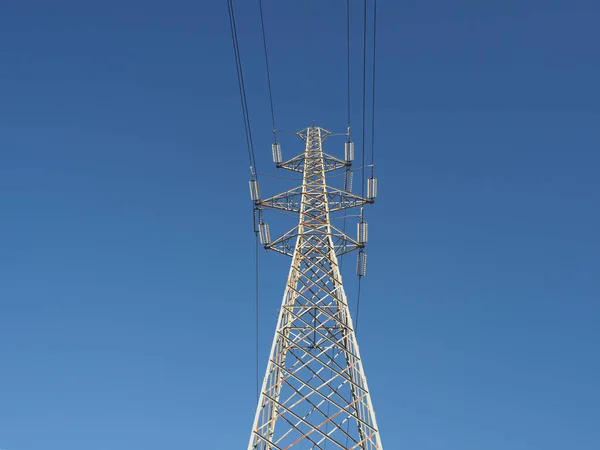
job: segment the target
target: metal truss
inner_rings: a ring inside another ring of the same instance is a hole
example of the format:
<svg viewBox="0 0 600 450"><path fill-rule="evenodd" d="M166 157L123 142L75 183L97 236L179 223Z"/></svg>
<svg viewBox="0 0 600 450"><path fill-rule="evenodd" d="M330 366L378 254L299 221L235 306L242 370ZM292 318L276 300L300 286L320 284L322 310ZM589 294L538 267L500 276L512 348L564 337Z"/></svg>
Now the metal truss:
<svg viewBox="0 0 600 450"><path fill-rule="evenodd" d="M359 243L358 241L332 225L330 225L330 235L332 239L334 252L338 256L339 256L357 249L364 248L364 243ZM270 243L265 244L265 248L290 256L294 256L295 243L300 235L300 226L299 224Z"/></svg>
<svg viewBox="0 0 600 450"><path fill-rule="evenodd" d="M277 164L277 168L284 168L291 171L299 172L304 173L304 165L305 159L303 153L287 161ZM327 172L333 171L350 165L350 163L325 153L323 153L323 161L324 171Z"/></svg>
<svg viewBox="0 0 600 450"><path fill-rule="evenodd" d="M259 206L295 212L301 212L304 201L315 206L317 208L326 206L318 204L323 203L321 199L322 195L327 196L326 203L330 212L334 212L346 209L357 207L373 201L345 191L335 187L324 185L324 192L312 191L306 191L303 186L297 187L258 202Z"/></svg>
<svg viewBox="0 0 600 450"><path fill-rule="evenodd" d="M380 437L338 263L337 256L355 249L363 250L365 238L352 238L331 224L330 212L363 205L374 201L327 185L325 173L332 169L347 167L350 163L322 153L322 142L331 132L314 126L297 133L306 143L304 153L277 166L304 173L302 186L263 200L254 197L256 209L273 208L299 213L299 224L273 241L264 242L266 248L293 256L249 443L248 450L285 450L290 449L337 450L383 450Z"/></svg>

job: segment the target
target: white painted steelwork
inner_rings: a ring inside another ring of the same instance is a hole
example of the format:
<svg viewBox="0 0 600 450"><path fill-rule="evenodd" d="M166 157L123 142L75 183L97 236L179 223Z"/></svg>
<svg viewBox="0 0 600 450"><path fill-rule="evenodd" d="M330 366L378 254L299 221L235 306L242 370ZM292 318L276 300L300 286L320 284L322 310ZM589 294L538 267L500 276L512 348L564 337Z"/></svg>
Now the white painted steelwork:
<svg viewBox="0 0 600 450"><path fill-rule="evenodd" d="M354 239L331 224L330 212L361 206L374 201L325 184L327 171L349 167L348 162L323 153L322 142L332 133L314 125L297 133L305 142L305 152L277 166L304 173L302 186L254 203L260 215L264 207L300 213L298 225L264 247L292 256L291 265L249 443L248 450L383 450L380 437L338 263L338 255L359 248L359 274L364 274L367 259L363 249L366 238L366 226L359 225L359 239Z"/></svg>

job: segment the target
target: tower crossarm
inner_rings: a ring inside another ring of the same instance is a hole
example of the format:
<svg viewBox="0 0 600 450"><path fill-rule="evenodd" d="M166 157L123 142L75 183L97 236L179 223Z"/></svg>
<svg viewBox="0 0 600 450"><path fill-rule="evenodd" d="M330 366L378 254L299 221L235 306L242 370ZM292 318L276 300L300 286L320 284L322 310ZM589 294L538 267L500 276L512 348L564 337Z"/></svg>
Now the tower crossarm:
<svg viewBox="0 0 600 450"><path fill-rule="evenodd" d="M309 204L314 212L318 212L323 203L323 195L327 196L329 212L333 212L362 206L366 204L372 204L374 201L332 186L324 186L324 189L319 191L307 189L304 193L302 185L265 199L256 201L256 206L300 213L302 208L302 199Z"/></svg>
<svg viewBox="0 0 600 450"><path fill-rule="evenodd" d="M357 249L364 248L364 244L358 242L358 241L331 224L331 235L333 246L336 256L340 256ZM300 233L297 225L265 246L265 249L272 250L289 256L293 256L295 243Z"/></svg>
<svg viewBox="0 0 600 450"><path fill-rule="evenodd" d="M361 206L374 203L374 200L362 197L358 195L345 191L341 189L329 186L326 186L326 188L328 199L329 212L333 212L337 211Z"/></svg>
<svg viewBox="0 0 600 450"><path fill-rule="evenodd" d="M323 164L325 173L351 166L351 163L323 152ZM277 164L277 167L300 173L304 173L305 158L305 154L303 153L281 163Z"/></svg>

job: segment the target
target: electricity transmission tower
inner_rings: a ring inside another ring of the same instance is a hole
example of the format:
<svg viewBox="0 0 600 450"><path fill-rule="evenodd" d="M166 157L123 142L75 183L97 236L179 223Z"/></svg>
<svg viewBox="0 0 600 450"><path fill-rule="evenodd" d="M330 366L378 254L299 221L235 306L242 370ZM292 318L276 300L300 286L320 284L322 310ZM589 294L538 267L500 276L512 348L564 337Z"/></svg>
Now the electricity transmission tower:
<svg viewBox="0 0 600 450"><path fill-rule="evenodd" d="M355 147L349 139L345 146L345 159L323 153L322 143L332 133L322 128L313 126L296 133L305 143L304 153L282 162L280 143L273 144L273 158L278 167L303 174L302 185L266 199L261 199L257 180L250 181L251 196L256 208L256 225L263 247L291 256L292 260L265 376L263 381L248 450L312 449L317 450L383 450L380 437L338 263L338 256L358 249L357 271L359 276L364 275L366 266L364 247L367 237L367 225L360 213L355 239L333 225L329 214L374 202L377 188L375 177L368 178L366 197L351 193L352 172L350 168ZM298 225L271 241L269 228L262 216L263 207L299 213ZM326 173L346 168L344 190L327 184Z"/></svg>

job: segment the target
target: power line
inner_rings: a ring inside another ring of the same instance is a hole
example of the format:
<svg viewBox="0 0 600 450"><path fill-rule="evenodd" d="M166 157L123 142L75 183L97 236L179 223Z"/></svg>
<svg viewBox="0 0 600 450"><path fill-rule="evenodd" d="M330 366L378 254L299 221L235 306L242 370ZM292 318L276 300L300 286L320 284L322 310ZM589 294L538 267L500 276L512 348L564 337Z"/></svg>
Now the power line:
<svg viewBox="0 0 600 450"><path fill-rule="evenodd" d="M366 91L367 59L367 0L364 0L363 23L363 74L362 107L363 108L362 115L362 171L361 194L364 198L365 184L365 152L366 118Z"/></svg>
<svg viewBox="0 0 600 450"><path fill-rule="evenodd" d="M276 133L274 106L272 92L269 61L267 47L267 43L265 29L263 9L263 4L262 0L259 0L259 4L261 24L265 62L267 76L270 105L272 122L274 141L277 142Z"/></svg>
<svg viewBox="0 0 600 450"><path fill-rule="evenodd" d="M259 237L258 233L255 233L255 338L256 374L256 382L257 402L260 397L260 385L259 362L259 291Z"/></svg>
<svg viewBox="0 0 600 450"><path fill-rule="evenodd" d="M374 177L374 173L375 153L374 149L375 137L375 103L376 81L376 51L377 29L377 0L373 0L373 41L372 84L371 138L371 177ZM362 194L364 197L365 181L365 132L366 110L366 74L367 34L367 0L364 0L363 35L363 104L362 141L363 147L362 158ZM361 288L361 284L362 276L358 275L358 282L355 329L355 333L358 328L358 324L360 308Z"/></svg>
<svg viewBox="0 0 600 450"><path fill-rule="evenodd" d="M232 0L227 0L231 35L236 66L236 70L245 132L251 175L253 180L258 180L258 174L256 166L256 161L251 129L247 99L243 74L243 68L240 53L235 14ZM253 213L254 228L256 244L255 245L255 257L254 261L255 267L255 329L256 383L257 398L260 398L259 369L259 275L259 238L256 213L256 207Z"/></svg>
<svg viewBox="0 0 600 450"><path fill-rule="evenodd" d="M362 277L358 277L357 299L356 314L356 319L354 324L354 328L356 334L357 333L359 320L360 302L361 296L361 283Z"/></svg>
<svg viewBox="0 0 600 450"><path fill-rule="evenodd" d="M347 46L347 128L348 140L350 143L351 117L351 57L350 34L350 0L346 0L346 24ZM346 232L347 221L345 215L343 225L343 233ZM343 269L344 255L341 255L340 260L340 270ZM344 176L348 178L348 172L352 169L348 167Z"/></svg>
<svg viewBox="0 0 600 450"><path fill-rule="evenodd" d="M235 18L235 14L232 0L227 0L231 34L236 65L236 69L241 103L242 114L243 116L250 168L253 179L256 177L256 162L254 149L251 130L247 100L241 59Z"/></svg>
<svg viewBox="0 0 600 450"><path fill-rule="evenodd" d="M371 135L371 177L374 177L375 149L375 98L376 76L376 51L377 29L377 0L373 0L374 4L373 9L373 55L372 78L372 112Z"/></svg>
<svg viewBox="0 0 600 450"><path fill-rule="evenodd" d="M305 73L304 83L306 86L306 102L310 104L310 109L319 107L316 103L318 96L313 94L314 87L314 83L309 82L310 76L313 72L312 64L313 39L314 33L314 27L311 12L310 0L305 0L305 12L307 24L304 28L306 32L305 43L305 61L304 65Z"/></svg>
<svg viewBox="0 0 600 450"><path fill-rule="evenodd" d="M351 108L351 79L350 75L351 71L351 65L350 38L350 0L346 0L346 9L347 15L346 19L347 33L347 104L348 122L347 127L348 135L348 139L350 139Z"/></svg>
<svg viewBox="0 0 600 450"><path fill-rule="evenodd" d="M292 180L296 181L300 181L302 180L302 176L292 177L281 176L265 172L257 172L257 174L261 174L260 175L269 177L274 178Z"/></svg>

